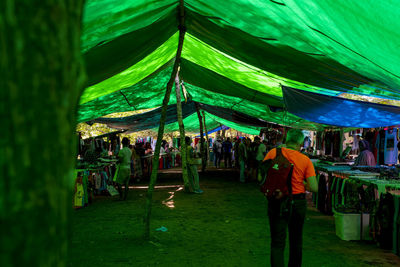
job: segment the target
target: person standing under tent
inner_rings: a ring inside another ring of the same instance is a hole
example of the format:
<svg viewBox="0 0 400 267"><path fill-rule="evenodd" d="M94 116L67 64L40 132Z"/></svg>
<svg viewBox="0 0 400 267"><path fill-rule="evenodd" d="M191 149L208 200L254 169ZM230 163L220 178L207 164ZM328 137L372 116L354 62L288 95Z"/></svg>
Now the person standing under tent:
<svg viewBox="0 0 400 267"><path fill-rule="evenodd" d="M153 150L150 142L146 142L144 150L145 150L144 155L145 153L144 158L145 156L144 161L145 165L146 175L149 176L151 175L152 167L152 158Z"/></svg>
<svg viewBox="0 0 400 267"><path fill-rule="evenodd" d="M245 143L245 139L238 139L237 142L239 143L237 151L237 156L239 164L240 172L240 182L245 182L245 166L247 159L247 149Z"/></svg>
<svg viewBox="0 0 400 267"><path fill-rule="evenodd" d="M251 177L253 180L257 179L258 171L259 166L264 158L266 153L266 147L261 141L260 136L255 136L254 141L251 146L251 164L250 168L251 168L250 174L251 172Z"/></svg>
<svg viewBox="0 0 400 267"><path fill-rule="evenodd" d="M131 150L132 154L133 166L134 172L134 176L137 180L135 181L140 181L140 180L142 177L142 167L140 153L138 152L138 148L140 144L141 143L136 143L135 148L134 146Z"/></svg>
<svg viewBox="0 0 400 267"><path fill-rule="evenodd" d="M214 143L213 145L214 159L214 164L216 168L219 168L220 166L221 157L222 147L221 141L220 137L217 137L217 139Z"/></svg>
<svg viewBox="0 0 400 267"><path fill-rule="evenodd" d="M245 162L247 173L247 178L250 179L251 179L251 174L252 154L251 147L252 143L250 138L246 137L245 138L243 141L244 145L245 143L246 151L246 162Z"/></svg>
<svg viewBox="0 0 400 267"><path fill-rule="evenodd" d="M373 154L369 149L369 142L365 140L360 140L359 143L358 147L360 151L360 152L354 163L354 166L376 166L376 162L375 158Z"/></svg>
<svg viewBox="0 0 400 267"><path fill-rule="evenodd" d="M118 155L119 169L116 181L121 200L126 200L129 188L129 183L131 171L131 166L130 166L132 154L131 150L129 148L130 140L126 137L124 137L122 141L123 148L119 151ZM122 191L122 185L124 185L125 186L124 190L124 194Z"/></svg>
<svg viewBox="0 0 400 267"><path fill-rule="evenodd" d="M189 179L190 184L194 191L194 193L198 193L199 194L203 193L203 190L200 189L199 181L199 177L197 167L197 165L193 164L193 162L195 154L192 146L191 145L192 142L190 137L186 136L185 138L186 146L186 157L187 167Z"/></svg>
<svg viewBox="0 0 400 267"><path fill-rule="evenodd" d="M225 168L231 168L232 166L232 152L231 154L232 148L232 144L229 137L222 143L223 156L224 160Z"/></svg>
<svg viewBox="0 0 400 267"><path fill-rule="evenodd" d="M289 233L289 244L290 248L289 257L289 262L288 266L301 266L302 262L302 249L303 227L305 219L307 204L305 191L318 192L318 188L315 171L311 160L305 155L299 152L304 140L304 135L301 130L295 129L290 129L287 134L286 148L282 147L281 151L284 157L294 166L291 178L291 185L292 195L285 198L286 201L272 198L268 200L268 213L271 237L271 267L284 266L284 252L286 241L286 234L287 228ZM266 156L264 160L274 159L277 153L277 149L273 148ZM283 209L284 205L288 205L287 209Z"/></svg>
<svg viewBox="0 0 400 267"><path fill-rule="evenodd" d="M241 142L241 139L238 137L236 137L233 144L233 157L234 167L238 169L240 169L239 160L239 154L238 156L239 150L239 146Z"/></svg>

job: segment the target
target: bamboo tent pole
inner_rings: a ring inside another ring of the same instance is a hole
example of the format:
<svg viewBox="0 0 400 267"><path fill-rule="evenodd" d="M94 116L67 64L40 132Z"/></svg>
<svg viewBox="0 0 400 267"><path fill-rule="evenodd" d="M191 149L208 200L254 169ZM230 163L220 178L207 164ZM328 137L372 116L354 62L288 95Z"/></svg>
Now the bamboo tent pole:
<svg viewBox="0 0 400 267"><path fill-rule="evenodd" d="M185 133L182 115L182 110L181 97L179 80L178 73L175 79L176 98L177 106L177 116L179 128L180 135L181 151L181 156L182 174L184 182L184 187L186 192L190 192L190 188L188 175L187 164L187 152L185 138Z"/></svg>
<svg viewBox="0 0 400 267"><path fill-rule="evenodd" d="M206 165L208 162L209 157L210 159L209 154L209 145L210 147L208 133L207 129L206 124L205 114L204 111L202 111L204 123L204 127L206 138L206 142L207 146L206 151Z"/></svg>
<svg viewBox="0 0 400 267"><path fill-rule="evenodd" d="M204 136L203 127L202 116L201 116L199 104L196 102L195 101L195 105L199 121L200 131L200 152L202 160L202 172L204 172L206 167L206 157L204 149Z"/></svg>
<svg viewBox="0 0 400 267"><path fill-rule="evenodd" d="M152 200L154 189L155 183L156 183L159 164L159 159L161 144L164 132L164 128L166 119L166 114L167 108L169 101L172 88L173 85L178 72L178 68L180 63L183 44L186 31L184 25L184 5L183 0L180 0L179 17L179 39L178 44L177 51L174 64L170 79L167 84L166 91L163 101L161 113L160 124L158 130L157 140L152 164L153 166L151 174L150 181L147 193L146 207L146 211L144 219L145 228L144 237L148 241L150 238L150 220L152 208Z"/></svg>

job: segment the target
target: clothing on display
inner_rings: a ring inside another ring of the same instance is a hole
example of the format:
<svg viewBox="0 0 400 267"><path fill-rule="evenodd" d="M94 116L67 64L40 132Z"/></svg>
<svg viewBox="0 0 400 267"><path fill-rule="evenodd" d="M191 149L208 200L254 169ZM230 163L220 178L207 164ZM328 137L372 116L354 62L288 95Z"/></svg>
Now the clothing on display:
<svg viewBox="0 0 400 267"><path fill-rule="evenodd" d="M389 129L386 131L385 140L385 149L384 160L385 164L396 164L397 162L398 152L397 143L398 145L397 134L397 128L391 128L393 129Z"/></svg>
<svg viewBox="0 0 400 267"><path fill-rule="evenodd" d="M304 148L306 149L311 146L311 138L308 136L307 136L304 138L303 147Z"/></svg>
<svg viewBox="0 0 400 267"><path fill-rule="evenodd" d="M386 134L385 130L381 129L378 134L376 141L377 153L377 163L380 165L386 164L384 162L385 140L385 136Z"/></svg>
<svg viewBox="0 0 400 267"><path fill-rule="evenodd" d="M320 212L325 213L327 209L326 207L327 197L327 177L323 174L322 174L318 176L318 193L317 204L317 208Z"/></svg>
<svg viewBox="0 0 400 267"><path fill-rule="evenodd" d="M393 165L391 164L396 164L398 159L398 150L397 146L398 142L397 135L397 128L389 128L391 129L383 130L385 129L380 130L377 136L377 139L375 144L377 148L377 163L381 165L386 164Z"/></svg>
<svg viewBox="0 0 400 267"><path fill-rule="evenodd" d="M341 135L340 131L336 131L334 132L333 133L332 150L332 156L335 157L340 157L341 139Z"/></svg>
<svg viewBox="0 0 400 267"><path fill-rule="evenodd" d="M321 150L323 149L324 139L323 140L324 136L324 132L320 131L318 131L316 137L316 150Z"/></svg>
<svg viewBox="0 0 400 267"><path fill-rule="evenodd" d="M333 137L333 132L331 131L327 131L329 132L326 132L324 137L325 149L325 155L331 155L332 151Z"/></svg>

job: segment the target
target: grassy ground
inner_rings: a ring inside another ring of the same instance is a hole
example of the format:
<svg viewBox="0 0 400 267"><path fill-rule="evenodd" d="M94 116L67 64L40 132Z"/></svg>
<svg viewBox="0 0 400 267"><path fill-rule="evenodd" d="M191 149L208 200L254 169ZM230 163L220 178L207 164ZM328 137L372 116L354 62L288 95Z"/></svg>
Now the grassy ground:
<svg viewBox="0 0 400 267"><path fill-rule="evenodd" d="M269 266L270 237L267 217L266 202L255 183L238 183L238 173L231 171L212 171L204 175L200 174L200 182L204 194L187 194L182 191L180 175L173 170L160 175L158 185L163 187L155 189L152 219L152 242L145 242L142 237L144 227L142 219L145 211L146 189L137 185L131 190L127 202L121 202L109 197L98 198L92 205L83 209L74 211L72 246L69 261L70 266ZM310 206L307 214L304 232L303 257L303 266L400 266L400 258L388 251L382 250L372 243L349 241L343 241L336 237L333 217L323 215ZM155 231L161 226L168 228L167 232Z"/></svg>

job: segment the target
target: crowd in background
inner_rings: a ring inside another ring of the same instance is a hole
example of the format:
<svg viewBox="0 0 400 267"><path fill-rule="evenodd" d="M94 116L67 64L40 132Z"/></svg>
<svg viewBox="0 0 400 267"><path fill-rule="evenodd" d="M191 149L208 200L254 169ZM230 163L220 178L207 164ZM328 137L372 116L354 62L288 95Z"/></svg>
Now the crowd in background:
<svg viewBox="0 0 400 267"><path fill-rule="evenodd" d="M282 145L283 135L279 133L275 133L275 134L267 136L263 141L259 136L255 136L253 140L247 137L238 138L240 137L231 139L230 137L224 138L218 136L212 146L213 158L214 165L217 169L221 167L221 162L223 162L225 168L235 168L240 170L240 181L244 182L247 180L257 180L257 172L258 168L268 151L275 147Z"/></svg>
<svg viewBox="0 0 400 267"><path fill-rule="evenodd" d="M205 139L197 141L196 145L190 142L195 157L201 157L201 143L203 143L205 152L209 149L210 154L210 159L216 168L220 168L221 164L225 168L235 168L240 170L240 181L244 182L247 180L256 180L258 167L269 150L282 144L283 135L279 133L277 134L264 136L264 141L259 136L255 136L253 140L248 137L226 137L217 136L209 147ZM151 142L143 141L145 142L137 142L128 146L131 151L131 176L137 180L150 176L152 169L153 147ZM101 140L94 140L95 147L87 145L84 158L88 158L88 154L94 154L94 157L118 156L121 146L118 136L109 140L109 142ZM160 155L164 164L164 168L168 168L180 165L180 155L176 156L171 152L176 152L180 151L165 140L164 139L161 145Z"/></svg>

